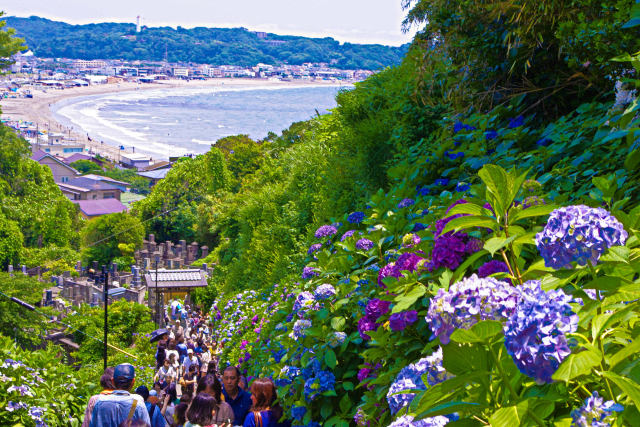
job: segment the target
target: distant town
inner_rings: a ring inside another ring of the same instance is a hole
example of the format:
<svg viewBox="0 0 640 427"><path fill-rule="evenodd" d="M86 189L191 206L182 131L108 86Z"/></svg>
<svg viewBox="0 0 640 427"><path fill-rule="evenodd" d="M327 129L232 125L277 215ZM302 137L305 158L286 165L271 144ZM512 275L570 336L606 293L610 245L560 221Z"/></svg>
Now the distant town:
<svg viewBox="0 0 640 427"><path fill-rule="evenodd" d="M131 81L146 83L173 78L191 80L202 80L216 78L244 78L267 79L286 81L336 81L353 82L362 81L374 73L369 70L348 70L332 68L330 63L305 63L301 65L273 65L259 63L251 67L228 65L214 66L205 64L138 61L108 60L92 60L36 57L30 50L14 55L8 78L4 87L4 96L10 96L6 83L10 82L15 89L26 85L35 85L39 87L71 87Z"/></svg>

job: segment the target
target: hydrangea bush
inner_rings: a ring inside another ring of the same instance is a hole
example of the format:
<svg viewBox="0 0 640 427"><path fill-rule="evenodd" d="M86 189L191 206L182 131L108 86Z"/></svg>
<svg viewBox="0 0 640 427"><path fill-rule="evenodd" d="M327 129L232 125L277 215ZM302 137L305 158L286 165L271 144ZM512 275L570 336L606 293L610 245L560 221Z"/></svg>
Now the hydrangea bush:
<svg viewBox="0 0 640 427"><path fill-rule="evenodd" d="M627 236L640 225L640 209L602 211L577 205L568 212L581 212L584 224L576 228L588 241L578 239L569 226L556 233L573 257L575 242L588 246L598 262L582 263L577 259L552 265L547 262L549 240L535 238L553 234L558 208L530 179L525 186L526 174L516 174L488 164L478 172L482 185L471 186L462 202L459 194L451 194L443 204L434 204L445 196L424 192L374 195L364 216L336 222L320 238L347 235L306 260L315 274L261 294L247 292L223 299L227 305L214 330L226 344L221 362L239 365L250 377L273 376L288 417L298 425L444 425L454 419L503 426L559 423L565 425L585 419L576 408L608 423L619 418L622 426L640 420L635 394L640 392L633 369L640 345L635 319L639 295L634 271L640 271L638 241ZM458 242L440 254L439 240L446 236ZM534 195L547 199L545 203L524 205L523 200ZM585 401L595 391L602 393L604 401ZM375 243L370 252L362 249L362 239ZM260 328L258 333L248 313L258 315ZM246 348L238 350L239 340L246 341ZM252 358L236 357L248 351Z"/></svg>

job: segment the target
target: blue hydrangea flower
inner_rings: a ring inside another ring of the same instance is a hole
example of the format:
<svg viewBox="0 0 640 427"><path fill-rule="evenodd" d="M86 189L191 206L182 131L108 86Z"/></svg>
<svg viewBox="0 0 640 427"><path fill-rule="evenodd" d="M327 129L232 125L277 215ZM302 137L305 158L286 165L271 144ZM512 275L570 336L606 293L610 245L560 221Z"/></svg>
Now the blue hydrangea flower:
<svg viewBox="0 0 640 427"><path fill-rule="evenodd" d="M333 373L329 371L323 371L319 371L315 377L309 379L305 382L304 389L304 393L306 401L313 401L317 396L326 391L334 390L335 381L335 377Z"/></svg>
<svg viewBox="0 0 640 427"><path fill-rule="evenodd" d="M610 427L615 420L615 416L614 412L620 412L624 410L623 406L612 401L605 401L597 392L593 392L592 396L586 399L584 404L578 409L571 411L572 422L572 426L581 427Z"/></svg>
<svg viewBox="0 0 640 427"><path fill-rule="evenodd" d="M415 202L414 200L409 198L406 198L402 200L397 204L397 208L400 209L404 208L409 207L415 204Z"/></svg>
<svg viewBox="0 0 640 427"><path fill-rule="evenodd" d="M607 211L601 208L593 208L583 205L576 205L557 209L552 212L543 231L537 234L535 239L537 247L547 266L555 269L566 268L572 268L572 262L585 266L589 261L595 265L603 253L610 247L618 245L624 245L628 235L621 223Z"/></svg>
<svg viewBox="0 0 640 427"><path fill-rule="evenodd" d="M470 189L470 185L464 182L458 182L458 183L455 190L458 192L465 192L469 190Z"/></svg>
<svg viewBox="0 0 640 427"><path fill-rule="evenodd" d="M323 225L317 229L314 235L318 239L335 235L337 233L337 229L335 226L331 225Z"/></svg>
<svg viewBox="0 0 640 427"><path fill-rule="evenodd" d="M24 409L29 408L27 404L23 402L17 402L9 401L6 406L5 409L6 411L11 412L22 409Z"/></svg>
<svg viewBox="0 0 640 427"><path fill-rule="evenodd" d="M319 300L323 300L331 297L335 295L336 295L336 291L334 287L330 284L323 284L319 286L318 286L314 292L314 295L315 299Z"/></svg>
<svg viewBox="0 0 640 427"><path fill-rule="evenodd" d="M294 339L296 340L302 337L304 337L305 333L305 330L311 327L313 325L312 324L309 320L301 319L295 322L293 326L293 329L289 336Z"/></svg>
<svg viewBox="0 0 640 427"><path fill-rule="evenodd" d="M426 229L427 227L425 224L421 223L415 223L412 230L413 232L417 232Z"/></svg>
<svg viewBox="0 0 640 427"><path fill-rule="evenodd" d="M347 220L349 223L355 224L359 224L364 220L365 216L364 212L358 211L357 211L348 215Z"/></svg>
<svg viewBox="0 0 640 427"><path fill-rule="evenodd" d="M356 249L360 250L367 251L373 248L374 246L374 242L368 239L364 238L357 240L355 247L356 245Z"/></svg>
<svg viewBox="0 0 640 427"><path fill-rule="evenodd" d="M440 416L432 417L414 421L414 417L410 415L405 415L400 417L391 423L388 427L440 427L445 426L451 420L445 416Z"/></svg>
<svg viewBox="0 0 640 427"><path fill-rule="evenodd" d="M298 406L294 406L291 410L292 417L297 420L302 420L307 411L306 407Z"/></svg>
<svg viewBox="0 0 640 427"><path fill-rule="evenodd" d="M485 133L485 139L487 140L491 140L495 139L498 135L497 131L493 130L487 130Z"/></svg>
<svg viewBox="0 0 640 427"><path fill-rule="evenodd" d="M519 301L515 310L504 325L505 345L514 362L521 372L535 379L540 384L552 382L552 376L562 362L571 352L566 334L576 332L579 318L573 311L569 303L573 300L560 289L546 292L541 288L539 281L528 281L517 288L517 292Z"/></svg>
<svg viewBox="0 0 640 427"><path fill-rule="evenodd" d="M517 116L517 117L510 119L508 127L511 129L518 128L516 127L521 127L524 123L524 117L521 115Z"/></svg>
<svg viewBox="0 0 640 427"><path fill-rule="evenodd" d="M451 333L456 329L468 329L480 320L506 320L515 309L518 298L517 292L507 283L490 277L480 278L475 274L451 285L448 291L439 288L437 295L431 298L428 314L425 319L431 328L434 337L438 336L443 344L448 344Z"/></svg>
<svg viewBox="0 0 640 427"><path fill-rule="evenodd" d="M301 317L309 310L313 310L318 309L314 295L308 291L302 291L297 296L293 306L293 311L297 313Z"/></svg>
<svg viewBox="0 0 640 427"><path fill-rule="evenodd" d="M426 186L421 186L423 187L417 186L416 187L416 191L417 195L422 196L426 196L430 194L430 191L428 187Z"/></svg>
<svg viewBox="0 0 640 427"><path fill-rule="evenodd" d="M313 253L318 251L322 249L322 244L318 243L314 244L312 244L309 248L307 253L309 254L313 254Z"/></svg>
<svg viewBox="0 0 640 427"><path fill-rule="evenodd" d="M315 276L318 276L319 274L315 268L307 266L303 268L302 278L305 279L309 279Z"/></svg>
<svg viewBox="0 0 640 427"><path fill-rule="evenodd" d="M476 129L476 128L470 125L465 124L459 121L456 121L454 124L454 129L453 127L454 133L457 133L463 130L472 131Z"/></svg>
<svg viewBox="0 0 640 427"><path fill-rule="evenodd" d="M445 186L449 184L449 179L445 178L439 178L441 179L437 179L433 182L437 185L441 186Z"/></svg>
<svg viewBox="0 0 640 427"><path fill-rule="evenodd" d="M416 394L410 393L401 393L402 391L415 389L418 390L426 390L427 386L423 382L423 375L427 374L428 385L432 386L450 378L442 366L442 349L440 348L430 356L421 359L415 363L410 364L402 369L390 387L386 397L392 414L395 414L402 408L409 405Z"/></svg>
<svg viewBox="0 0 640 427"><path fill-rule="evenodd" d="M347 335L343 332L335 332L331 334L330 333L327 343L328 343L330 347L335 348L343 344L346 339Z"/></svg>
<svg viewBox="0 0 640 427"><path fill-rule="evenodd" d="M541 137L536 143L536 145L545 147L552 143L554 141L549 138L545 137Z"/></svg>

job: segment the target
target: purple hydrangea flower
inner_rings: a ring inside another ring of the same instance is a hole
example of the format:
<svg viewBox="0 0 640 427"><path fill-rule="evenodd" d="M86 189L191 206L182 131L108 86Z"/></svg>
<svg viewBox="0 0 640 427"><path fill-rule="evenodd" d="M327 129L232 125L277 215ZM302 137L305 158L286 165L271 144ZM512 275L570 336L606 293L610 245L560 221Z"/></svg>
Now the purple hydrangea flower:
<svg viewBox="0 0 640 427"><path fill-rule="evenodd" d="M560 364L571 352L566 334L576 332L579 318L573 311L569 303L573 299L561 290L553 290L546 292L540 288L540 281L528 281L517 288L518 302L516 309L509 317L504 327L505 343L508 352L521 372L535 379L540 384L552 382L552 375L558 368Z"/></svg>
<svg viewBox="0 0 640 427"><path fill-rule="evenodd" d="M318 276L319 274L315 268L306 266L308 267L306 267L303 268L302 278L305 279L309 279L315 276Z"/></svg>
<svg viewBox="0 0 640 427"><path fill-rule="evenodd" d="M391 302L382 300L376 298L369 300L369 301L365 309L366 316L370 318L375 321L380 317L388 312Z"/></svg>
<svg viewBox="0 0 640 427"><path fill-rule="evenodd" d="M618 245L624 245L628 235L621 223L607 211L601 208L593 208L583 205L576 205L556 209L550 215L547 223L542 232L536 234L536 245L547 266L555 269L566 268L572 268L572 262L585 266L589 261L595 265L603 253L610 247Z"/></svg>
<svg viewBox="0 0 640 427"><path fill-rule="evenodd" d="M340 240L342 242L346 240L348 238L353 236L355 232L355 230L350 230L346 232L345 232L342 236Z"/></svg>
<svg viewBox="0 0 640 427"><path fill-rule="evenodd" d="M11 412L22 409L24 409L29 408L27 404L23 402L17 402L9 401L6 406L5 409L6 411Z"/></svg>
<svg viewBox="0 0 640 427"><path fill-rule="evenodd" d="M482 278L487 277L499 272L510 273L507 264L502 261L496 260L491 260L479 267L478 272L478 276Z"/></svg>
<svg viewBox="0 0 640 427"><path fill-rule="evenodd" d="M319 239L322 238L332 236L336 234L337 233L337 229L335 226L331 225L323 225L317 229L315 233L315 237Z"/></svg>
<svg viewBox="0 0 640 427"><path fill-rule="evenodd" d="M360 427L368 426L369 424L366 420L365 412L361 409L363 408L358 408L353 418L356 425Z"/></svg>
<svg viewBox="0 0 640 427"><path fill-rule="evenodd" d="M374 246L374 242L368 239L364 238L357 240L355 247L359 250L367 251L373 248Z"/></svg>
<svg viewBox="0 0 640 427"><path fill-rule="evenodd" d="M385 287L383 280L386 277L394 277L398 278L402 277L404 271L413 272L417 270L425 259L414 253L403 253L395 263L388 264L381 269L378 274L378 284L383 287Z"/></svg>
<svg viewBox="0 0 640 427"><path fill-rule="evenodd" d="M389 324L392 331L401 331L405 329L409 325L414 323L417 319L417 311L411 310L392 314L389 319L390 324Z"/></svg>
<svg viewBox="0 0 640 427"><path fill-rule="evenodd" d="M462 262L467 254L467 248L465 242L467 235L462 233L447 233L436 238L433 247L431 257L431 261L429 265L431 270L443 267L453 270L457 268Z"/></svg>
<svg viewBox="0 0 640 427"><path fill-rule="evenodd" d="M470 277L457 282L450 286L449 290L439 289L437 294L431 299L428 313L425 319L430 326L434 336L438 336L443 344L448 344L450 335L456 329L468 329L480 320L503 320L508 318L515 309L519 294L507 283L490 277L480 278L475 274Z"/></svg>
<svg viewBox="0 0 640 427"><path fill-rule="evenodd" d="M331 297L335 295L336 295L336 291L334 287L330 284L323 284L319 286L318 286L314 292L314 297L318 300L323 300Z"/></svg>
<svg viewBox="0 0 640 427"><path fill-rule="evenodd" d="M366 316L364 316L358 320L358 331L361 338L366 341L371 339L366 332L373 331L377 329L379 325L373 320Z"/></svg>
<svg viewBox="0 0 640 427"><path fill-rule="evenodd" d="M383 282L383 279L387 277L394 277L399 278L402 274L398 271L395 268L395 267L394 263L389 263L379 270L378 275L378 280L377 278L378 284L382 287L386 287Z"/></svg>
<svg viewBox="0 0 640 427"><path fill-rule="evenodd" d="M364 219L365 215L364 212L358 211L356 211L347 216L347 220L348 222L353 224L357 224L361 223Z"/></svg>
<svg viewBox="0 0 640 427"><path fill-rule="evenodd" d="M293 306L293 311L298 313L298 315L302 317L308 310L313 310L318 308L314 296L311 292L307 291L301 291L297 296Z"/></svg>
<svg viewBox="0 0 640 427"><path fill-rule="evenodd" d="M421 359L415 363L410 364L402 369L390 387L387 395L387 399L391 413L395 414L402 408L409 405L416 394L410 393L397 394L403 391L413 389L422 390L426 390L427 386L423 381L423 375L427 374L428 381L428 385L432 386L450 378L442 366L442 349L440 348L430 356Z"/></svg>
<svg viewBox="0 0 640 427"><path fill-rule="evenodd" d="M314 244L312 244L309 248L307 253L309 254L309 255L322 249L322 244L318 243Z"/></svg>
<svg viewBox="0 0 640 427"><path fill-rule="evenodd" d="M411 233L404 235L402 241L402 245L407 248L410 248L417 245L421 243L421 238L417 235L413 233Z"/></svg>
<svg viewBox="0 0 640 427"><path fill-rule="evenodd" d="M578 409L572 411L571 416L573 421L572 426L581 427L610 427L615 420L614 412L620 412L624 410L623 406L610 400L605 402L603 398L599 396L598 392L593 392L592 396L586 399L584 404Z"/></svg>
<svg viewBox="0 0 640 427"><path fill-rule="evenodd" d="M527 197L522 201L523 210L534 206L542 205L546 204L545 200L538 196L535 195Z"/></svg>
<svg viewBox="0 0 640 427"><path fill-rule="evenodd" d="M409 198L406 198L402 200L397 204L397 208L400 209L404 208L409 207L415 204L415 202L414 200Z"/></svg>

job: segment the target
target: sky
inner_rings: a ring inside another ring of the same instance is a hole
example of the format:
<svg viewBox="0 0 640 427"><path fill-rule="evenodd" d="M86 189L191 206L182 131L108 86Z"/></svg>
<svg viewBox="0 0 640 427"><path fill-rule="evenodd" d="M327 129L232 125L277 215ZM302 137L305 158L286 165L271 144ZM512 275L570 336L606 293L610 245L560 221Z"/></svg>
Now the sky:
<svg viewBox="0 0 640 427"><path fill-rule="evenodd" d="M363 43L377 43L397 46L411 41L415 31L402 33L401 24L405 14L401 7L401 0L172 0L3 0L0 9L8 16L26 17L34 15L75 24L102 22L135 22L136 16L141 15L143 26L180 26L188 28L199 26L214 27L244 27L254 31L264 31L284 35L297 35L313 37L331 37L342 42Z"/></svg>

